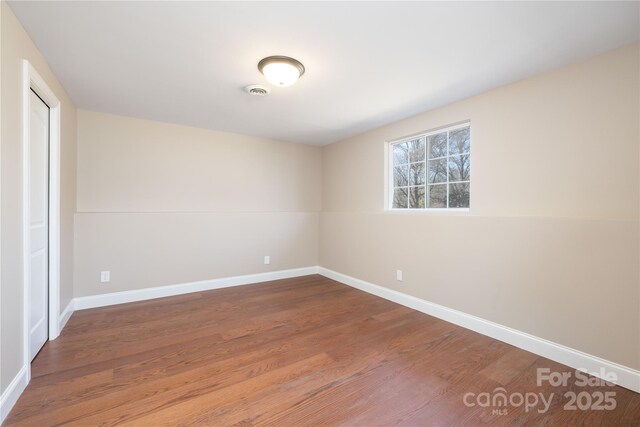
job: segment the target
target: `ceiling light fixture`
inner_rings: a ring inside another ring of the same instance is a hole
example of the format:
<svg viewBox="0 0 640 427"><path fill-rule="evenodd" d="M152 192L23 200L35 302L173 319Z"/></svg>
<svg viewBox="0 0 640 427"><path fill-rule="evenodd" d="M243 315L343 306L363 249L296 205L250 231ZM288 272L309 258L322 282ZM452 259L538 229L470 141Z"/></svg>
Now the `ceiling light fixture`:
<svg viewBox="0 0 640 427"><path fill-rule="evenodd" d="M305 68L302 63L292 58L284 56L272 56L262 59L258 64L258 68L268 81L273 84L279 86L291 86L304 74Z"/></svg>

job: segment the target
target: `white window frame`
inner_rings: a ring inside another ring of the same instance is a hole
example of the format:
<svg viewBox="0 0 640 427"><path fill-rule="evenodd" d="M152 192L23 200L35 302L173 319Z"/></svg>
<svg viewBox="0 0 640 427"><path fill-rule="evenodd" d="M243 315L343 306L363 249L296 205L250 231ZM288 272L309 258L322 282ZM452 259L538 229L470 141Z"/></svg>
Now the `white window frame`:
<svg viewBox="0 0 640 427"><path fill-rule="evenodd" d="M472 139L471 134L471 122L469 120L440 127L424 132L422 132L389 141L385 144L386 179L385 192L386 204L385 209L395 213L410 212L414 213L417 212L428 213L432 212L461 213L469 213L471 206L472 180L469 176L469 188L470 199L468 208L431 208L427 207L423 208L393 208L394 176L393 147L394 145L422 138L425 138L425 204L427 203L428 193L428 161L433 159L429 159L427 137L445 132L449 132L460 128L469 127L470 139ZM448 164L447 166L447 182L442 185L447 185L447 204L449 201ZM471 164L472 158L473 142L470 141L469 156ZM449 153L447 152L447 156L442 158L449 158ZM447 150L449 145L447 139Z"/></svg>

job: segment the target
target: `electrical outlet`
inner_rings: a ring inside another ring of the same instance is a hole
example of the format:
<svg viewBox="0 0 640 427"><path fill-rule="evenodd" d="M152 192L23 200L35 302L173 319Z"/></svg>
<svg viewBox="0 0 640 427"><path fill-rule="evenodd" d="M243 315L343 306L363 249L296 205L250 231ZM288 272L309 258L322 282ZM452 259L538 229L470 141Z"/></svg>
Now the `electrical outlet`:
<svg viewBox="0 0 640 427"><path fill-rule="evenodd" d="M264 256L264 263L265 265L269 265L270 263L270 256Z"/></svg>
<svg viewBox="0 0 640 427"><path fill-rule="evenodd" d="M403 281L403 271L401 270L397 270L396 273L396 277L397 281Z"/></svg>
<svg viewBox="0 0 640 427"><path fill-rule="evenodd" d="M102 271L100 274L100 281L101 283L105 283L110 282L110 271Z"/></svg>

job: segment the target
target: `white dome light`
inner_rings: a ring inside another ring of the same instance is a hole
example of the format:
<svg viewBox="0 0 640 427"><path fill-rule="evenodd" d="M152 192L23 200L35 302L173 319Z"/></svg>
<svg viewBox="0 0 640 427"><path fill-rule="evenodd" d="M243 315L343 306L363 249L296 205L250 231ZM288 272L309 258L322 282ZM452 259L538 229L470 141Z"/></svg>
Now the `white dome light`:
<svg viewBox="0 0 640 427"><path fill-rule="evenodd" d="M272 56L262 59L258 64L258 68L268 81L274 85L279 86L291 86L304 74L305 70L304 66L298 61L292 58L284 56Z"/></svg>

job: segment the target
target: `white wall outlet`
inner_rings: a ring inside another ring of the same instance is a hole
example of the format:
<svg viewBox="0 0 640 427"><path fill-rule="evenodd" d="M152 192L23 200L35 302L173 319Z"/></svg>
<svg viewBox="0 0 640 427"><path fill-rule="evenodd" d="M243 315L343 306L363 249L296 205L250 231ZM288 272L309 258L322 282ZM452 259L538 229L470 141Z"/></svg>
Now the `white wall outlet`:
<svg viewBox="0 0 640 427"><path fill-rule="evenodd" d="M265 265L269 265L270 263L270 256L264 256L264 263Z"/></svg>
<svg viewBox="0 0 640 427"><path fill-rule="evenodd" d="M105 283L110 282L110 271L102 271L100 274L100 281L101 283Z"/></svg>
<svg viewBox="0 0 640 427"><path fill-rule="evenodd" d="M403 271L401 270L397 270L396 273L396 277L397 281L403 281Z"/></svg>

